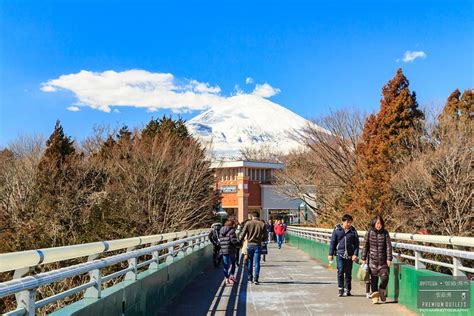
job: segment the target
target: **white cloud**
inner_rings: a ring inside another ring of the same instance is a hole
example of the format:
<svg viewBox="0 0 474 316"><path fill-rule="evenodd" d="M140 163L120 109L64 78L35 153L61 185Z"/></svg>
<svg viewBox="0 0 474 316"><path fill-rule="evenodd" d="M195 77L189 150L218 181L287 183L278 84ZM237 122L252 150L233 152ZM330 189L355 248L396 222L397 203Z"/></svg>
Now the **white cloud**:
<svg viewBox="0 0 474 316"><path fill-rule="evenodd" d="M403 60L405 63L412 62L416 59L419 58L426 58L427 54L425 52L421 51L406 51L404 54Z"/></svg>
<svg viewBox="0 0 474 316"><path fill-rule="evenodd" d="M45 92L53 92L57 91L57 89L50 85L44 85L44 83L40 89Z"/></svg>
<svg viewBox="0 0 474 316"><path fill-rule="evenodd" d="M247 77L245 81L246 84L252 84L254 81L254 79L250 77Z"/></svg>
<svg viewBox="0 0 474 316"><path fill-rule="evenodd" d="M234 89L232 93L232 95L241 95L246 93L240 88L240 87L237 83L234 87Z"/></svg>
<svg viewBox="0 0 474 316"><path fill-rule="evenodd" d="M80 108L76 106L71 106L66 109L73 112L77 112L80 111Z"/></svg>
<svg viewBox="0 0 474 316"><path fill-rule="evenodd" d="M132 70L117 72L111 70L100 73L82 70L78 73L60 76L56 79L50 80L42 84L41 90L45 92L52 92L62 89L73 91L80 104L106 112L111 112L110 107L130 106L144 108L154 111L161 109L181 110L185 109L194 110L202 110L220 103L223 97L219 95L220 88L211 86L207 83L202 83L195 80L190 80L183 84L176 83L173 75L168 73L153 73L142 70Z"/></svg>
<svg viewBox="0 0 474 316"><path fill-rule="evenodd" d="M263 83L265 84L256 84L256 86L252 94L265 98L268 98L273 96L279 93L281 90L273 87L267 83Z"/></svg>
<svg viewBox="0 0 474 316"><path fill-rule="evenodd" d="M144 108L151 112L157 111L161 109L168 109L176 113L183 113L196 110L204 110L213 106L218 106L225 103L228 97L221 95L221 87L194 80L186 80L178 81L171 73L154 73L143 70L130 70L119 72L111 70L100 72L94 72L83 70L79 72L61 76L43 83L40 89L45 92L53 92L61 90L69 90L76 96L77 100L68 110L75 111L81 110L75 105L86 106L106 112L111 112L111 107L114 107L114 112L117 107L131 107ZM281 91L266 84L256 86L253 94L266 98L273 96ZM239 88L236 92L244 94Z"/></svg>

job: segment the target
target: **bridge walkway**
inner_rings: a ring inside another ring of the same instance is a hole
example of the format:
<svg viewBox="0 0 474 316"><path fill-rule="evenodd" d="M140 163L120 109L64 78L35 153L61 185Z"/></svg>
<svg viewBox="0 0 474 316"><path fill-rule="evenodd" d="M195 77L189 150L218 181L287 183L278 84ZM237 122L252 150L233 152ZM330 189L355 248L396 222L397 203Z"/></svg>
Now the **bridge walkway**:
<svg viewBox="0 0 474 316"><path fill-rule="evenodd" d="M172 301L164 308L159 311L159 315L298 315L417 315L404 307L388 300L387 304L373 304L365 296L365 286L362 282L353 281L352 297L337 297L336 271L328 269L324 264L312 258L302 251L288 244L284 244L282 249L278 250L275 244L270 244L266 262L262 262L260 281L259 285L247 283L246 274L241 264L237 271L237 275L240 282L233 285L225 285L221 268L217 269L212 267L203 272ZM353 268L359 268L355 263Z"/></svg>

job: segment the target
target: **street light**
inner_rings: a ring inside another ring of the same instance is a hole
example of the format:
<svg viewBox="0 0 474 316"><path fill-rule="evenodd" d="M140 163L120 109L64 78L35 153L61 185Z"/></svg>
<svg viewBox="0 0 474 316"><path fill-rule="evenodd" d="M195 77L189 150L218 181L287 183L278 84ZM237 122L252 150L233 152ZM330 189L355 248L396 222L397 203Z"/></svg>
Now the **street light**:
<svg viewBox="0 0 474 316"><path fill-rule="evenodd" d="M223 225L224 219L228 217L228 213L222 208L220 208L218 212L214 213L220 218L220 221Z"/></svg>

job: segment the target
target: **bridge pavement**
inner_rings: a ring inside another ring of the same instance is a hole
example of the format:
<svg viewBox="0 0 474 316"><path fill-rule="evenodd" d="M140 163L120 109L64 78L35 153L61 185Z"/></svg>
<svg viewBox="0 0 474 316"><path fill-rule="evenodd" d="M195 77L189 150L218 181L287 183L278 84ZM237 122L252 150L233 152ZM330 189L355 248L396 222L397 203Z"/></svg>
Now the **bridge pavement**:
<svg viewBox="0 0 474 316"><path fill-rule="evenodd" d="M242 266L236 271L240 282L233 285L224 285L222 270L211 267L200 275L177 297L167 306L159 311L159 315L306 315L417 315L402 306L390 301L383 305L373 305L370 300L365 298L365 287L362 282L353 281L352 297L337 297L336 271L329 269L322 263L310 257L302 251L286 243L279 251L274 244L270 244L266 262L262 262L260 281L259 285L248 283ZM358 269L358 264L353 266Z"/></svg>

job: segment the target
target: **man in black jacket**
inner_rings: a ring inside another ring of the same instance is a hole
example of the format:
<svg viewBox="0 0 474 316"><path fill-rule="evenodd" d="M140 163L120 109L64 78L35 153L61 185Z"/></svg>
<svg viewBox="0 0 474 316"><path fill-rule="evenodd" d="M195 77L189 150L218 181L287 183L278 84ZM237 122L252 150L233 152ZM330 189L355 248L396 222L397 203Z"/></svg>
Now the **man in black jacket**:
<svg viewBox="0 0 474 316"><path fill-rule="evenodd" d="M358 261L359 245L359 238L356 230L352 225L353 220L352 216L348 214L344 214L342 217L342 224L337 224L332 234L329 251L328 261L332 263L334 254L336 256L337 266L338 290L338 296L351 296L351 274L353 261Z"/></svg>

